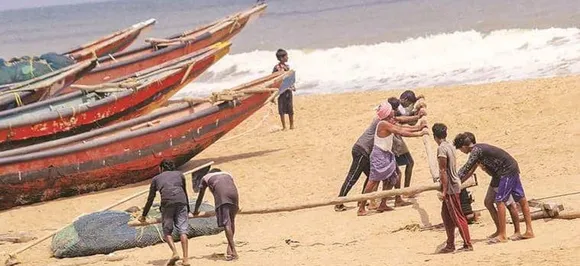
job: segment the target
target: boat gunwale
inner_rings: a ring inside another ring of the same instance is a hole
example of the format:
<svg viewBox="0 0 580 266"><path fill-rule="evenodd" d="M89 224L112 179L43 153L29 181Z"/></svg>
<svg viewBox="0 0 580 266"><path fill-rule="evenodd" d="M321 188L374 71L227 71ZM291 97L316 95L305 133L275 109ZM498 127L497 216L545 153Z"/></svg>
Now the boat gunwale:
<svg viewBox="0 0 580 266"><path fill-rule="evenodd" d="M123 61L108 64L102 67L98 67L92 70L91 73L97 73L124 66L138 62L145 61L149 59L164 55L175 50L184 48L185 47L205 40L211 38L213 34L207 30L222 23L222 26L216 32L224 30L231 25L228 23L232 16L230 15L195 29L170 36L166 39L175 39L206 31L193 39L183 43L167 47L153 51L147 54L125 60L122 59L122 57L130 55L147 50L155 48L155 45L149 44L127 51L114 54L110 56L106 55L99 58L98 63L107 63L113 60L111 56L115 58L115 62L120 59ZM268 6L265 4L261 4L259 9L255 6L244 12L238 12L233 15L245 15L243 19L246 20L244 27L251 17L262 12Z"/></svg>

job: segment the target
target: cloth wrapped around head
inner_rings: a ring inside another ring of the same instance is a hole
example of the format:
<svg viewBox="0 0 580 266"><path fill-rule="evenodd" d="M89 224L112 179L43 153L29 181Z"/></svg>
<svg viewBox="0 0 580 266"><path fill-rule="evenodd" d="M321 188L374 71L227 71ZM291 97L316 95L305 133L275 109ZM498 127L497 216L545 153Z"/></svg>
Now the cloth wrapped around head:
<svg viewBox="0 0 580 266"><path fill-rule="evenodd" d="M378 119L383 120L391 116L392 112L393 112L392 107L388 101L384 101L378 106L377 111L377 115Z"/></svg>

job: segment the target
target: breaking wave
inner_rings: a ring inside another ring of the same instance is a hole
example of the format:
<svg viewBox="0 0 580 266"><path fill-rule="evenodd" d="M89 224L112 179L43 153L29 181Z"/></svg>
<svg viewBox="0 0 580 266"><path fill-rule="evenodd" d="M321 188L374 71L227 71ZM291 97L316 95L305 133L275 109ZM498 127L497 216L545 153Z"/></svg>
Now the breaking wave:
<svg viewBox="0 0 580 266"><path fill-rule="evenodd" d="M440 34L410 39L395 43L386 42L377 44L342 47L329 49L289 50L289 65L298 73L296 86L299 94L324 93L336 93L354 91L439 86L457 84L469 84L541 77L557 76L580 73L580 28L552 28L539 30L523 29L500 30L487 33L468 31ZM276 63L274 51L256 51L247 53L228 55L213 66L196 81L182 90L176 97L187 95L205 95L212 91L226 89L271 73L272 68Z"/></svg>

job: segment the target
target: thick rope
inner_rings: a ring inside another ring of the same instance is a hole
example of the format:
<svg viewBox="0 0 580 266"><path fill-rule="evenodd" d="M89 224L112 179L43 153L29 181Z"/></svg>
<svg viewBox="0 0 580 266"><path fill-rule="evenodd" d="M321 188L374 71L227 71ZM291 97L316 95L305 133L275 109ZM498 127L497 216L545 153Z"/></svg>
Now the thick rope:
<svg viewBox="0 0 580 266"><path fill-rule="evenodd" d="M14 91L15 102L16 102L18 107L23 106L23 103L19 93L15 92Z"/></svg>
<svg viewBox="0 0 580 266"><path fill-rule="evenodd" d="M229 34L233 34L231 33L236 29L242 25L239 22L239 15L237 16L235 16L233 20L233 23L230 29Z"/></svg>

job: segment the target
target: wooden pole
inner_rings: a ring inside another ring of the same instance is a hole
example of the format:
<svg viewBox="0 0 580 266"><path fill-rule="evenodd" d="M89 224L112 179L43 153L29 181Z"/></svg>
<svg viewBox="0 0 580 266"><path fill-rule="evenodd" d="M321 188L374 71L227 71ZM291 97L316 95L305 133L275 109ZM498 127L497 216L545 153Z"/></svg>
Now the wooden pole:
<svg viewBox="0 0 580 266"><path fill-rule="evenodd" d="M431 138L430 135L423 135L422 138L428 160L430 173L434 183L439 181L439 174L438 167L437 156L432 153L431 147L429 144Z"/></svg>
<svg viewBox="0 0 580 266"><path fill-rule="evenodd" d="M55 231L42 237L31 243L9 254L9 258L6 260L5 265L8 266L15 265L19 263L17 260L16 255L35 246L40 243L49 238L53 236L69 226L71 224L66 224L68 225L62 227ZM147 189L136 193L112 204L97 211L98 212L109 210L130 200L149 192L149 189ZM190 174L196 171L204 168L215 163L212 161L197 167L191 170L184 172L184 175Z"/></svg>
<svg viewBox="0 0 580 266"><path fill-rule="evenodd" d="M531 212L531 216L532 220L547 219L566 219L564 220L580 219L580 211L570 211L570 210L558 212L551 214L544 210L538 210L540 211ZM520 214L519 217L520 221L523 221L524 219L523 215Z"/></svg>
<svg viewBox="0 0 580 266"><path fill-rule="evenodd" d="M552 218L561 219L568 219L566 220L575 219L579 219L580 217L580 211L572 211L568 210L570 211L565 211L559 212L557 216Z"/></svg>
<svg viewBox="0 0 580 266"><path fill-rule="evenodd" d="M341 197L316 201L308 203L278 207L270 207L251 209L246 209L248 210L241 209L238 214L248 215L249 214L263 214L281 212L287 212L304 209L341 204L351 202L355 202L402 195L414 195L422 192L436 190L440 190L440 185L438 182L437 184L399 189L395 189L386 191L381 191L351 196ZM160 223L162 218L155 218L153 219L148 219L143 223L137 220L131 221L127 224L130 226L143 226ZM215 216L215 212L210 211L208 212L202 212L198 215L194 216L190 215L190 218L199 218ZM477 182L471 179L462 184L462 189L468 187L477 186Z"/></svg>

